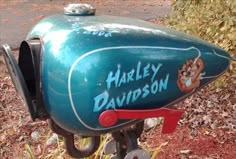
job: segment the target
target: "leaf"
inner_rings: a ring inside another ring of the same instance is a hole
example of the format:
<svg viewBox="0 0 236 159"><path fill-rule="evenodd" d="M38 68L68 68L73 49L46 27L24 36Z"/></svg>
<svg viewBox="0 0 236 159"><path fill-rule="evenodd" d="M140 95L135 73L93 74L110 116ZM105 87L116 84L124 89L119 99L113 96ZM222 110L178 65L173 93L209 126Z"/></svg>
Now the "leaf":
<svg viewBox="0 0 236 159"><path fill-rule="evenodd" d="M162 147L167 145L168 143L169 142L165 142L163 143L155 149L151 157L151 159L156 159L158 155L161 151L161 149Z"/></svg>
<svg viewBox="0 0 236 159"><path fill-rule="evenodd" d="M187 155L191 153L192 151L188 149L186 150L180 150L180 153L183 154Z"/></svg>
<svg viewBox="0 0 236 159"><path fill-rule="evenodd" d="M35 157L34 158L34 154L33 150L32 150L30 145L29 144L25 144L25 146L26 152L28 156L30 159L34 159Z"/></svg>

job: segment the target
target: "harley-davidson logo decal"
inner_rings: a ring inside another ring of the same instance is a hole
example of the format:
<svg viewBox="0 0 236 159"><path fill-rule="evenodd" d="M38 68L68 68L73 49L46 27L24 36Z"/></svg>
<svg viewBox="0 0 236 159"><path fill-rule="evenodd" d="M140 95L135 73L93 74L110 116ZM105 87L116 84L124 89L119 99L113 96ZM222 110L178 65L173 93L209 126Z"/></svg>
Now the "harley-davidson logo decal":
<svg viewBox="0 0 236 159"><path fill-rule="evenodd" d="M93 111L96 112L100 111L102 109L114 109L117 107L121 107L125 105L130 105L128 104L133 103L140 99L144 99L148 97L148 96L152 94L154 95L163 91L167 90L169 78L169 73L167 73L164 77L160 77L158 78L157 79L159 70L162 68L163 64L159 63L160 64L147 64L143 66L142 66L141 62L139 62L136 67L128 72L122 72L120 66L119 68L119 64L115 73L111 72L108 75L106 80L107 90L102 93L98 95L94 98L94 106ZM123 92L120 96L114 97L110 97L108 91L113 87L117 88L124 84L131 83L137 81L142 80L145 79L150 79L150 82L149 82L142 86L133 90L131 90L127 92Z"/></svg>

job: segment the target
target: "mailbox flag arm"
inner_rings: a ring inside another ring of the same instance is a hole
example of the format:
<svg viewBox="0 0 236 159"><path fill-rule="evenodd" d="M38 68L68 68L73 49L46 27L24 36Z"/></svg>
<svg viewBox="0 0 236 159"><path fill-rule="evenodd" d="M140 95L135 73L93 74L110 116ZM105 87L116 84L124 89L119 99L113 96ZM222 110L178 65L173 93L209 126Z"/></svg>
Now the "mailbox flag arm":
<svg viewBox="0 0 236 159"><path fill-rule="evenodd" d="M107 127L115 125L119 119L143 119L157 117L164 117L164 121L162 131L163 134L168 133L172 133L176 128L177 124L181 117L184 112L184 110L180 109L175 109L163 108L159 108L161 109L143 110L125 110L121 109L107 110L101 113L99 117L99 122L102 126Z"/></svg>

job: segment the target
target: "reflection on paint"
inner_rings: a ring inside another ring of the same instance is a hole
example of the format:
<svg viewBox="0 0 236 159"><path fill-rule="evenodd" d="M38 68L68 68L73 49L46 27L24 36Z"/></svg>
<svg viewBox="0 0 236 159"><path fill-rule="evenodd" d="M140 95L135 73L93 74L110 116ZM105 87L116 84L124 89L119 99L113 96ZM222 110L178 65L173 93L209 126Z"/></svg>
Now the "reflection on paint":
<svg viewBox="0 0 236 159"><path fill-rule="evenodd" d="M167 35L167 33L165 31L156 29L149 28L133 25L120 24L116 23L109 23L111 24L107 24L97 25L101 28L106 28L113 32L117 32L118 34L122 29L122 32L129 32L130 30L134 30L139 32L148 33L159 34L163 34Z"/></svg>
<svg viewBox="0 0 236 159"><path fill-rule="evenodd" d="M52 31L44 37L44 42L47 43L51 43L51 51L53 54L55 56L60 53L62 53L59 51L63 48L66 41L68 37L68 33L69 34L72 32L69 30L60 30L58 31Z"/></svg>
<svg viewBox="0 0 236 159"><path fill-rule="evenodd" d="M103 109L114 109L118 107L122 107L131 103L133 103L140 99L144 99L150 95L155 95L164 91L167 90L169 78L169 74L166 74L164 78L161 78L157 79L158 73L161 68L163 65L160 63L156 65L154 64L149 64L142 66L141 62L139 62L136 67L136 68L129 71L130 72L125 72L121 73L121 69L119 64L117 67L117 69L115 73L111 72L108 74L106 81L107 85L107 90L102 93L98 95L94 98L94 103L93 112L97 112ZM128 92L124 92L119 96L115 97L111 97L109 94L109 90L118 88L122 85L123 85L137 81L147 79L145 78L150 79L149 83L139 88L132 90Z"/></svg>
<svg viewBox="0 0 236 159"><path fill-rule="evenodd" d="M35 33L43 35L47 33L48 31L49 33L49 31L53 26L53 24L48 22L43 22L45 23L41 23L35 26L31 32L30 34L34 34Z"/></svg>

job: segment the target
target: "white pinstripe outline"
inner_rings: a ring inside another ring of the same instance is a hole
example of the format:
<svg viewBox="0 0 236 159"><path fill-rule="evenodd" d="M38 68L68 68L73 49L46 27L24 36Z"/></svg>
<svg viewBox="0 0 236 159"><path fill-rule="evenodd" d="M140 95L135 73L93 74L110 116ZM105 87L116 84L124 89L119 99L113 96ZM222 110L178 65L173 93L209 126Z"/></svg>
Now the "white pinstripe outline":
<svg viewBox="0 0 236 159"><path fill-rule="evenodd" d="M109 129L117 127L125 124L125 125L130 122L134 121L136 120L130 120L130 121L123 124L112 126L114 127L104 128L100 128L102 129L96 128L94 128L86 124L79 116L76 110L73 100L71 90L71 79L72 73L75 67L79 61L88 56L95 53L102 51L110 50L127 49L159 49L174 50L187 51L192 49L197 51L198 52L198 56L202 54L201 53L199 49L195 47L181 48L168 47L156 46L118 46L116 47L108 47L96 49L85 53L82 56L78 57L72 65L69 72L68 79L68 89L69 97L71 105L72 111L73 109L74 114L80 123L82 124L88 129L95 131L100 130L104 130L104 131Z"/></svg>

